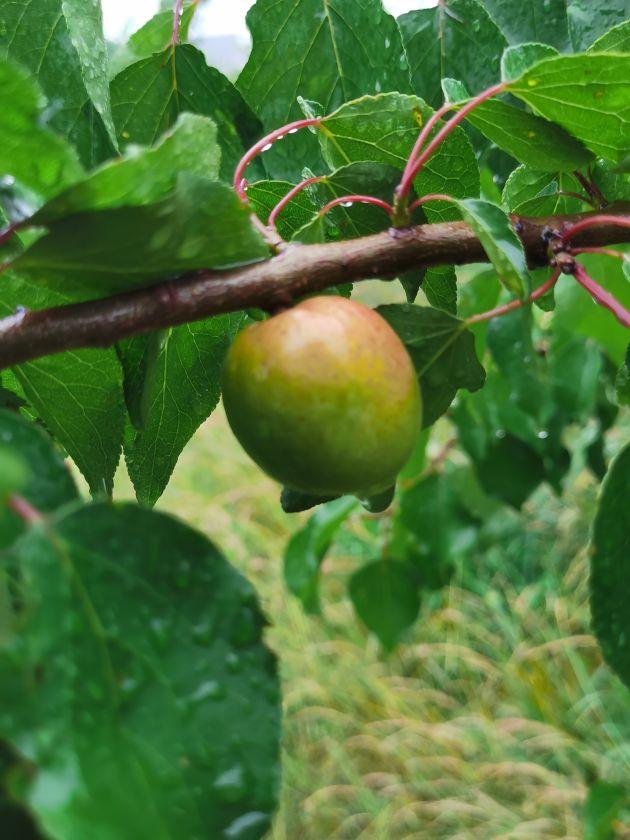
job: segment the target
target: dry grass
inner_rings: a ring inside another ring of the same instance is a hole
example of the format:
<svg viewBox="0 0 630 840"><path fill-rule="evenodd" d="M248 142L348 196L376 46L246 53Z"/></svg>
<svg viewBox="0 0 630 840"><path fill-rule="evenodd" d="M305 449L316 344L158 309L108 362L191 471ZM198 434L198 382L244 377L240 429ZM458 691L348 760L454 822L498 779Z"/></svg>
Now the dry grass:
<svg viewBox="0 0 630 840"><path fill-rule="evenodd" d="M495 528L486 552L470 559L478 584L462 577L439 596L429 599L407 643L386 659L357 622L344 592L348 573L378 551L361 514L353 518L338 548L326 562L323 583L324 617L307 617L282 583L281 562L284 543L301 518L284 516L279 507L277 488L254 468L234 442L219 411L188 446L160 505L204 530L256 585L271 623L268 639L280 658L285 702L282 806L269 840L437 840L582 838L581 810L589 780L597 776L626 783L630 780L630 724L627 692L603 664L589 629L586 544L595 495L595 484L583 478L562 503L544 492L526 510L526 529ZM514 583L515 557L533 571L526 582ZM630 838L630 822L618 825L618 838ZM123 495L129 490L121 478Z"/></svg>

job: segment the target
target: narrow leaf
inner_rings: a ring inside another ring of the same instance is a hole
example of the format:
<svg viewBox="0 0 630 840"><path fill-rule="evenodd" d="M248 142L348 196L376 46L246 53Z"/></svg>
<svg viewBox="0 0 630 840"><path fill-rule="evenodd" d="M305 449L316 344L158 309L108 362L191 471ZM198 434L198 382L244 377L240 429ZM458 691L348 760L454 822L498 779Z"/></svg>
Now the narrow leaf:
<svg viewBox="0 0 630 840"><path fill-rule="evenodd" d="M507 289L521 298L525 298L529 293L531 285L522 243L512 228L509 217L498 206L479 199L466 199L457 202L463 217L470 225L480 240L502 283Z"/></svg>

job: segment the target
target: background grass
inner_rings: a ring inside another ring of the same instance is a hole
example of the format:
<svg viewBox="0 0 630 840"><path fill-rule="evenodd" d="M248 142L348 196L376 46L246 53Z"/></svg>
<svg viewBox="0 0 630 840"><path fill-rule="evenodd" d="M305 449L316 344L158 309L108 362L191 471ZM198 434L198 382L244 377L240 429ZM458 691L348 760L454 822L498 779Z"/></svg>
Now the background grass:
<svg viewBox="0 0 630 840"><path fill-rule="evenodd" d="M588 534L596 504L597 484L588 472L579 471L561 500L542 487L518 514L503 508L484 525L479 546L447 588L426 598L419 619L403 645L387 658L355 617L345 591L350 572L378 554L372 516L355 513L323 565L322 617L307 617L282 582L282 553L288 537L308 515L287 516L279 509L277 488L246 457L229 431L222 410L218 410L185 450L160 506L202 529L254 583L269 619L268 641L279 657L285 704L282 804L269 840L323 840L328 837L373 840L495 838L584 838L582 808L589 784L598 777L628 785L630 778L630 694L602 662L588 624ZM617 838L630 838L628 813L617 823ZM119 476L118 496L132 495L127 479Z"/></svg>

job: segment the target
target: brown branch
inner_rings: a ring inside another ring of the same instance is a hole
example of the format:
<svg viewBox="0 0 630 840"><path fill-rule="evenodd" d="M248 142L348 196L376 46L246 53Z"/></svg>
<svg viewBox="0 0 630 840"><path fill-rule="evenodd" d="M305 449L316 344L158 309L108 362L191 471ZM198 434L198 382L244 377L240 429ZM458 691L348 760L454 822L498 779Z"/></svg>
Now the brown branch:
<svg viewBox="0 0 630 840"><path fill-rule="evenodd" d="M398 273L423 266L470 263L488 261L483 248L469 226L463 222L449 222L387 231L355 240L313 245L291 245L269 260L227 271L199 271L140 290L107 298L38 311L21 312L0 321L0 369L66 350L108 346L125 337L202 319L212 315L256 307L270 310L290 304L297 297L332 285L365 279L395 277ZM513 218L515 228L523 243L531 267L548 264L546 233L594 215L586 214L546 218ZM574 246L605 245L630 241L630 232L610 223L583 230L571 240ZM630 213L630 204L610 205L605 214L624 216Z"/></svg>

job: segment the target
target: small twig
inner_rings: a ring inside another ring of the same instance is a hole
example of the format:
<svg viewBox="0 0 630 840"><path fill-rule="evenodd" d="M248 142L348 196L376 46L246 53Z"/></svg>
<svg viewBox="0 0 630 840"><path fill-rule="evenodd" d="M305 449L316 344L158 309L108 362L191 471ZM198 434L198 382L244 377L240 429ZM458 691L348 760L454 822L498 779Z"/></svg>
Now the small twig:
<svg viewBox="0 0 630 840"><path fill-rule="evenodd" d="M576 264L574 275L575 279L585 288L597 303L603 306L611 311L622 325L630 328L630 312L610 293L601 286L592 278L588 274L582 265Z"/></svg>
<svg viewBox="0 0 630 840"><path fill-rule="evenodd" d="M576 199L593 207L596 207L594 200L583 194L576 192L565 190L561 190L556 193L558 196L571 197Z"/></svg>
<svg viewBox="0 0 630 840"><path fill-rule="evenodd" d="M372 196L352 194L346 196L338 197L330 201L320 209L318 215L322 216L337 205L349 206L354 203L360 203L369 204L380 207L391 216L393 212L393 207L387 202L381 199Z"/></svg>
<svg viewBox="0 0 630 840"><path fill-rule="evenodd" d="M612 225L626 228L630 228L630 216L619 216L608 214L596 214L576 222L572 224L562 231L562 241L564 245L570 242L573 237L578 233L592 227L599 225Z"/></svg>
<svg viewBox="0 0 630 840"><path fill-rule="evenodd" d="M276 227L276 221L279 214L293 198L303 190L307 186L325 180L325 176L315 176L304 180L292 188L274 207L268 217L268 226L274 230Z"/></svg>
<svg viewBox="0 0 630 840"><path fill-rule="evenodd" d="M449 202L455 201L454 197L444 194L428 194L424 196L415 200L408 208L410 212L426 203L430 201L437 200Z"/></svg>
<svg viewBox="0 0 630 840"><path fill-rule="evenodd" d="M321 122L321 118L307 118L295 121L272 131L251 147L240 160L235 170L233 181L233 188L245 203L247 200L246 192L247 186L244 175L248 165L261 153L270 149L274 142L284 138L286 135L296 133L302 128L317 125Z"/></svg>
<svg viewBox="0 0 630 840"><path fill-rule="evenodd" d="M173 29L171 41L171 46L174 47L178 45L181 24L183 13L183 8L184 0L176 0L173 13Z"/></svg>
<svg viewBox="0 0 630 840"><path fill-rule="evenodd" d="M561 273L560 268L556 268L549 279L535 290L531 294L527 300L515 299L506 304L472 316L466 319L465 322L468 326L485 321L504 315L538 299L551 290L556 283Z"/></svg>
<svg viewBox="0 0 630 840"><path fill-rule="evenodd" d="M27 525L35 525L44 521L44 517L41 512L34 507L23 497L16 494L11 494L7 499L6 503L8 508L18 515Z"/></svg>
<svg viewBox="0 0 630 840"><path fill-rule="evenodd" d="M503 82L488 89L472 99L460 108L456 115L449 120L429 143L410 168L405 171L396 192L397 198L401 199L405 197L411 188L413 181L417 176L426 162L438 147L455 128L459 124L465 119L467 115L482 103L505 90L507 83Z"/></svg>
<svg viewBox="0 0 630 840"><path fill-rule="evenodd" d="M582 247L584 248L570 249L572 255L586 254L595 254L613 257L622 261L625 261L629 259L629 255L625 254L624 253L613 249L593 247Z"/></svg>

